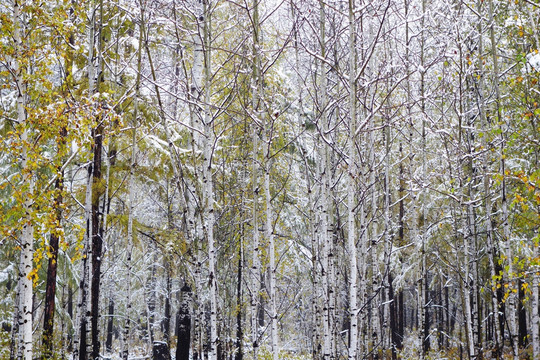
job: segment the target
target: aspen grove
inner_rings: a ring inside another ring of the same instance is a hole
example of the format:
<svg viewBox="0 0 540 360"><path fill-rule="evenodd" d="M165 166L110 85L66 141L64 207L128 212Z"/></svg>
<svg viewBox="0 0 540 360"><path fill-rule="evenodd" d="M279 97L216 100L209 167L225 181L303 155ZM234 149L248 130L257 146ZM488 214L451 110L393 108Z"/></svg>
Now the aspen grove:
<svg viewBox="0 0 540 360"><path fill-rule="evenodd" d="M0 2L0 359L134 360L139 359L175 360L540 359L540 2L533 0L6 0Z"/></svg>

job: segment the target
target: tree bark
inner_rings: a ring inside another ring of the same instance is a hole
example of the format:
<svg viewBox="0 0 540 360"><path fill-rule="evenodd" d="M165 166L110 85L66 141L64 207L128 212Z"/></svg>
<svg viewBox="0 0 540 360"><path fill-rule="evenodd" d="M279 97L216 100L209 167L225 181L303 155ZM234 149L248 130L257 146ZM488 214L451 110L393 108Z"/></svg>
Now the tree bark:
<svg viewBox="0 0 540 360"><path fill-rule="evenodd" d="M186 284L181 288L182 299L178 313L177 320L177 327L178 337L176 353L176 360L189 360L190 349L191 345L191 294L191 288Z"/></svg>
<svg viewBox="0 0 540 360"><path fill-rule="evenodd" d="M524 348L528 345L528 341L527 318L526 309L524 305L525 298L525 294L523 286L524 282L520 279L518 282L518 328L519 338L518 343L519 347Z"/></svg>
<svg viewBox="0 0 540 360"><path fill-rule="evenodd" d="M330 209L329 196L331 191L329 162L330 159L328 146L325 139L321 140L320 139L327 136L329 127L328 123L327 104L327 67L324 62L320 62L321 71L320 80L320 104L318 104L320 115L320 124L321 134L319 135L319 158L318 171L320 186L320 206L317 205L320 228L317 232L320 239L320 271L322 291L322 335L323 339L322 344L322 359L326 360L330 359L332 352L332 336L331 331L332 327L331 316L331 294L330 289L332 285L330 277L331 272L329 255L332 242L329 225ZM325 25L326 19L325 5L324 1L319 1L320 10L319 14L321 58L326 58L327 54L326 47L326 29Z"/></svg>
<svg viewBox="0 0 540 360"><path fill-rule="evenodd" d="M102 260L103 238L102 212L100 209L100 199L102 192L100 189L102 177L101 167L102 163L103 137L103 127L99 123L94 134L94 154L92 178L93 193L91 210L92 216L92 268L91 299L91 339L92 347L91 358L95 359L99 357L100 347L98 322L99 318L100 284L101 280L101 264Z"/></svg>
<svg viewBox="0 0 540 360"><path fill-rule="evenodd" d="M348 2L349 60L349 122L349 134L347 147L349 155L347 183L348 196L347 201L348 212L347 219L347 247L349 271L348 296L349 304L348 314L350 326L349 332L348 355L348 360L356 360L357 356L358 312L357 301L357 254L356 241L357 233L355 224L356 190L356 177L359 175L357 169L356 143L355 142L357 105L356 96L356 63L357 59L356 44L356 33L355 0L349 0Z"/></svg>
<svg viewBox="0 0 540 360"><path fill-rule="evenodd" d="M166 278L166 289L164 309L163 330L164 341L170 346L171 337L170 334L171 305L171 267L169 257L169 255L167 255L164 261L165 274Z"/></svg>
<svg viewBox="0 0 540 360"><path fill-rule="evenodd" d="M138 112L142 63L142 57L143 39L145 36L143 25L144 21L144 13L141 12L141 24L139 27L139 40L137 58L137 74L135 82L135 90L131 123L131 151L129 163L128 186L128 192L127 207L128 215L126 251L127 251L126 261L127 267L127 285L126 308L125 319L123 333L123 338L122 359L127 360L129 353L129 341L131 322L130 313L132 305L131 302L131 286L132 250L133 244L134 198L135 193L134 185L135 169L137 165L137 140Z"/></svg>
<svg viewBox="0 0 540 360"><path fill-rule="evenodd" d="M262 107L263 85L261 64L260 41L259 10L259 4L260 0L253 0L253 30L252 69L253 73L252 82L252 107L254 120L252 127L252 176L251 181L253 201L252 208L252 254L250 303L251 311L251 338L254 358L258 358L259 340L259 332L258 317L259 313L262 309L263 304L258 301L261 290L260 247L259 220L259 207L258 156L259 151L258 130L260 125L262 114L260 108Z"/></svg>
<svg viewBox="0 0 540 360"><path fill-rule="evenodd" d="M532 300L531 304L532 312L531 316L532 316L531 322L532 324L532 335L531 342L533 346L533 358L539 358L540 354L540 326L539 305L540 301L539 290L539 273L537 265L533 270L532 289ZM534 250L534 256L538 258L538 244L535 239Z"/></svg>
<svg viewBox="0 0 540 360"><path fill-rule="evenodd" d="M42 336L43 352L42 359L47 359L53 356L54 352L54 341L53 343L54 329L55 299L56 293L57 263L59 247L59 235L56 230L50 234L49 247L50 256L48 262L45 299L44 322ZM59 173L55 185L56 194L55 199L56 208L55 215L57 223L57 229L59 229L62 216L62 209L61 205L63 201L63 170L59 169ZM65 130L61 133L65 134Z"/></svg>
<svg viewBox="0 0 540 360"><path fill-rule="evenodd" d="M215 268L216 260L216 251L214 243L214 231L215 219L214 208L215 204L214 195L214 187L212 169L214 145L215 141L214 134L214 120L210 110L211 96L211 73L210 26L210 10L212 7L211 1L207 0L202 3L202 10L198 18L201 37L203 54L203 62L197 65L201 65L202 86L197 88L204 91L204 97L198 113L203 127L202 132L204 135L202 145L203 160L202 179L202 219L203 233L206 239L208 256L208 279L210 310L210 319L209 324L210 328L209 347L210 345L209 360L217 360L217 348L219 340L217 330L217 284Z"/></svg>
<svg viewBox="0 0 540 360"><path fill-rule="evenodd" d="M34 231L32 215L32 206L33 176L31 172L26 175L23 170L23 180L29 183L26 199L23 204L23 210L24 214L21 220L23 222L22 231L20 237L20 244L19 281L18 285L19 295L19 300L17 313L18 317L18 357L27 360L32 360L33 354L32 336L33 320L32 312L33 286L33 243ZM27 127L26 98L26 83L24 79L24 68L20 58L24 57L23 50L24 45L23 40L24 25L21 4L16 0L14 3L14 30L13 34L15 45L15 55L13 59L13 66L15 81L17 85L17 98L16 102L17 114L17 122L21 127ZM28 152L24 143L31 141L29 138L29 130L25 128L22 133L21 138L24 147L21 157L21 165L22 169L27 170L29 157Z"/></svg>
<svg viewBox="0 0 540 360"><path fill-rule="evenodd" d="M111 293L110 295L108 307L107 331L106 337L105 348L105 349L107 353L111 353L112 349L112 345L114 332L114 315L115 303Z"/></svg>
<svg viewBox="0 0 540 360"><path fill-rule="evenodd" d="M237 303L236 326L236 347L235 360L243 360L243 324L242 317L244 305L243 300L242 281L243 283L243 242L241 238L239 245L238 255L237 276L237 286L236 291ZM244 237L244 229L242 224L241 236Z"/></svg>

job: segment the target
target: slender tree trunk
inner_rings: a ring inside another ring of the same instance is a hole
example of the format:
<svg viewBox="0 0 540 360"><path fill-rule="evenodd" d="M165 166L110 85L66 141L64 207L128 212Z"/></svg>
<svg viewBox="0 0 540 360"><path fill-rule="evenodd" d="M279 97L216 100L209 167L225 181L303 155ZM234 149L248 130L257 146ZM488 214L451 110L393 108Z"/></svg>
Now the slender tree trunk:
<svg viewBox="0 0 540 360"><path fill-rule="evenodd" d="M391 151L391 131L388 117L384 129L385 148L386 154L384 176L384 265L384 272L382 281L384 288L385 298L382 305L383 311L383 327L382 331L383 335L386 340L383 346L383 351L387 349L389 343L392 352L392 356L395 357L394 340L394 329L395 313L394 295L391 280L391 254L393 250L392 237L393 239L392 229L390 219L391 214L390 211L391 192L390 185ZM392 322L389 327L389 321Z"/></svg>
<svg viewBox="0 0 540 360"><path fill-rule="evenodd" d="M524 348L526 347L528 342L527 319L526 309L524 305L525 298L525 294L523 284L523 280L520 279L518 282L519 291L518 289L518 325L519 331L518 329L519 335L519 347Z"/></svg>
<svg viewBox="0 0 540 360"><path fill-rule="evenodd" d="M158 259L158 251L156 242L153 242L151 247L153 254L154 259L151 266L151 274L147 284L148 302L147 300L148 314L148 336L150 348L152 348L155 340L155 330L156 326L155 321L156 307L157 297L156 293L157 291L156 270Z"/></svg>
<svg viewBox="0 0 540 360"><path fill-rule="evenodd" d="M420 359L424 359L430 348L429 331L429 315L427 306L428 302L428 272L426 262L426 244L427 200L427 191L426 186L422 184L421 194L422 198L421 203L421 212L420 216L421 222L419 226L421 234L421 259L420 264L421 272L418 291L419 295L419 314L420 328L419 332L422 345L422 349ZM422 115L422 160L422 181L427 181L426 146L426 126L427 118L425 100L425 46L426 36L424 28L426 13L426 0L422 0L422 11L421 26L422 30L421 43L421 50L420 60L421 64L420 79L420 103Z"/></svg>
<svg viewBox="0 0 540 360"><path fill-rule="evenodd" d="M259 241L258 200L259 195L257 163L258 136L257 134L256 125L253 128L252 178L252 191L253 195L252 214L252 242L251 289L250 296L251 318L251 338L254 358L257 358L259 345L259 333L257 316L258 314L258 307L263 305L258 303L258 297L260 289L259 279L260 279Z"/></svg>
<svg viewBox="0 0 540 360"><path fill-rule="evenodd" d="M87 179L85 199L85 222L86 227L82 260L81 269L82 275L80 279L79 292L77 302L77 311L75 321L73 344L73 360L87 360L87 323L89 283L89 275L91 271L91 264L90 260L91 252L92 223L91 210L92 184L92 163L89 163L87 171Z"/></svg>
<svg viewBox="0 0 540 360"><path fill-rule="evenodd" d="M492 226L492 194L490 193L491 185L490 176L484 176L484 191L486 218L486 237L488 249L489 264L491 279L491 286L493 294L491 297L493 310L493 320L495 332L494 351L495 358L500 358L502 348L504 344L502 333L503 333L498 320L499 304L496 294L497 284L496 260L495 255L497 251ZM485 102L482 96L479 107L483 130L488 131L488 126L485 111ZM489 8L489 13L491 25L490 31L491 37L492 47L498 46L494 42L494 24L492 10L492 4L490 1ZM485 174L488 170L488 157L486 153L483 157L483 171ZM483 72L483 59L479 55L478 64L481 75ZM487 149L486 135L482 139L484 148ZM480 88L483 88L483 78L480 78ZM479 19L479 31L481 34L481 19ZM482 45L479 45L480 49L479 52L482 56ZM482 34L479 38L482 39Z"/></svg>
<svg viewBox="0 0 540 360"><path fill-rule="evenodd" d="M168 348L172 347L171 346L170 326L171 314L171 272L171 266L169 257L169 253L165 257L164 261L166 289L164 309L163 328L163 332L164 340L167 344Z"/></svg>
<svg viewBox="0 0 540 360"><path fill-rule="evenodd" d="M349 0L348 2L349 60L349 111L350 117L348 142L347 146L349 158L347 184L348 197L347 202L348 210L347 223L347 248L349 268L348 301L349 299L349 318L350 328L349 332L348 355L348 360L356 360L357 354L358 315L357 298L357 254L356 243L357 233L355 224L356 190L356 177L359 175L357 169L356 143L355 143L357 103L356 98L356 64L357 60L356 51L356 33L355 0Z"/></svg>
<svg viewBox="0 0 540 360"><path fill-rule="evenodd" d="M270 187L271 158L272 128L272 120L268 119L265 123L263 142L265 146L264 177L265 211L266 218L265 221L265 236L268 241L269 262L268 266L269 270L269 292L271 327L271 339L273 359L278 360L279 355L278 340L277 317L276 284L275 240L273 234L273 214L271 202Z"/></svg>
<svg viewBox="0 0 540 360"><path fill-rule="evenodd" d="M463 244L464 260L463 265L465 269L463 277L463 296L466 327L466 332L469 357L474 358L475 356L474 326L473 311L471 301L473 294L473 275L471 275L471 244L474 233L470 219L471 215L471 206L464 205L469 201L470 203L470 192L467 194L463 194L461 202L461 208L466 209L464 212L462 222L464 231L463 238ZM464 169L464 173L468 173L467 169Z"/></svg>
<svg viewBox="0 0 540 360"><path fill-rule="evenodd" d="M18 347L19 325L19 317L20 291L19 289L20 285L20 281L17 281L16 289L15 302L16 306L13 312L12 327L10 337L10 354L9 359L14 360L20 357L18 353L19 347Z"/></svg>
<svg viewBox="0 0 540 360"><path fill-rule="evenodd" d="M539 289L539 278L538 271L537 267L533 269L532 290L532 300L531 305L532 317L531 321L532 329L532 336L531 341L533 348L533 358L540 358L540 325L539 306L540 302ZM534 245L534 256L536 259L539 255L538 246L538 242L536 239Z"/></svg>
<svg viewBox="0 0 540 360"><path fill-rule="evenodd" d="M42 359L49 359L54 353L54 341L53 343L54 329L55 299L56 295L57 262L59 247L59 234L55 231L50 234L49 249L50 255L48 263L46 285L45 301L44 320L42 339L43 352ZM60 224L62 216L62 209L61 205L63 201L63 170L59 169L57 180L55 182L55 203L57 204L55 216L57 223L57 228L60 228ZM65 131L62 131L63 135L65 135Z"/></svg>
<svg viewBox="0 0 540 360"><path fill-rule="evenodd" d="M103 242L102 212L100 209L100 191L98 190L101 184L102 176L101 169L102 161L103 139L103 128L100 123L95 131L94 140L94 156L92 178L93 189L92 206L92 224L93 228L92 235L92 270L91 297L91 341L92 347L91 358L94 359L98 358L100 349L98 321L99 319L99 310L101 269Z"/></svg>
<svg viewBox="0 0 540 360"><path fill-rule="evenodd" d="M178 337L176 353L176 360L189 360L189 356L191 344L191 301L191 288L185 284L181 290L182 298L177 318L177 327Z"/></svg>
<svg viewBox="0 0 540 360"><path fill-rule="evenodd" d="M259 196L258 167L258 129L262 120L262 113L260 110L263 93L263 85L261 65L260 40L259 11L259 0L253 0L253 13L252 17L253 21L253 61L252 65L253 69L252 90L252 105L254 121L252 128L252 178L251 180L253 201L252 208L252 226L253 230L252 251L251 293L250 297L251 313L251 338L254 358L258 358L259 338L258 314L263 304L258 302L259 294L261 289L260 280L261 275L260 264L259 208L258 201Z"/></svg>
<svg viewBox="0 0 540 360"><path fill-rule="evenodd" d="M90 275L95 275L92 267L94 263L94 230L96 227L93 223L97 214L98 209L94 209L94 203L99 204L99 195L93 193L94 189L94 167L96 151L96 144L92 144L92 152L94 156L94 160L88 166L88 170L85 199L85 222L86 227L82 266L82 275L80 281L80 290L78 298L78 309L75 330L73 356L73 360L86 360L91 350L91 343L88 334L90 330L92 311L88 311L89 294L91 293ZM88 92L90 96L94 95L96 88L96 70L94 62L95 52L95 16L96 10L95 3L92 3L90 11L89 37L88 52ZM91 135L95 142L97 135L94 129ZM101 136L99 136L99 141L102 141ZM98 155L101 156L101 148ZM96 235L96 246L98 240ZM95 196L98 200L93 200Z"/></svg>
<svg viewBox="0 0 540 360"><path fill-rule="evenodd" d="M392 285L393 279L390 271L388 271L389 297L389 315L391 338L391 352L392 360L397 360L397 354L398 332L398 328L399 324L398 319L398 308L399 306L394 292L393 283Z"/></svg>
<svg viewBox="0 0 540 360"><path fill-rule="evenodd" d="M112 351L114 328L115 300L115 295L114 290L115 286L114 282L111 278L109 281L108 297L107 316L106 329L105 351L110 354ZM115 166L116 162L116 156L117 152L114 145L106 158L108 163L107 166L107 184L109 184L110 174L111 168ZM108 214L110 210L111 198L108 190L110 185L107 185L107 189L105 197L107 200L107 206L106 213ZM116 247L114 242L112 245L112 250L109 250L112 259L116 259ZM104 224L104 228L106 229L106 224Z"/></svg>
<svg viewBox="0 0 540 360"><path fill-rule="evenodd" d="M236 328L236 347L235 360L243 360L243 323L242 318L244 307L242 286L243 278L243 256L244 258L243 249L243 238L245 235L244 230L244 226L242 223L241 236L242 238L239 243L238 257L237 280L237 287L236 291L237 301Z"/></svg>
<svg viewBox="0 0 540 360"><path fill-rule="evenodd" d="M115 304L113 296L112 291L111 291L109 299L108 309L107 328L107 332L105 345L105 349L107 353L111 353L112 352L112 348L114 329L114 316Z"/></svg>
<svg viewBox="0 0 540 360"><path fill-rule="evenodd" d="M490 32L491 52L493 64L493 85L495 92L496 121L501 121L499 83L499 68L497 50L498 45L495 40L495 25L493 9L493 3L489 1L488 13L489 11ZM491 207L491 197L486 193L486 211L488 215L487 234L491 253L490 260L490 265L492 273L492 290L500 294L501 290L496 289L498 284L496 277L499 273L497 269L497 260L496 256L498 252L492 228ZM494 293L493 300L493 304L495 316L494 318L496 335L496 353L495 355L498 359L502 354L504 347L504 326L499 319L502 315L500 313L501 309L500 296ZM486 182L490 182L486 176ZM485 184L486 187L490 185Z"/></svg>
<svg viewBox="0 0 540 360"><path fill-rule="evenodd" d="M501 145L501 164L502 186L502 210L503 232L503 237L506 249L506 258L508 269L508 274L509 288L508 286L509 295L506 302L506 314L509 324L509 329L511 338L512 352L514 360L519 360L518 339L518 332L516 316L517 314L516 297L514 291L515 289L517 293L513 259L513 248L512 250L510 235L509 214L507 202L506 167L504 156L505 152L505 139L503 139Z"/></svg>
<svg viewBox="0 0 540 360"><path fill-rule="evenodd" d="M400 184L399 191L399 207L398 232L399 246L405 246L405 225L404 221L405 213L405 190L406 184L405 179L403 162L400 162L399 171L399 180ZM396 346L400 351L403 347L404 331L406 327L406 312L404 306L404 290L400 289L398 297L398 334ZM411 80L409 76L406 80L406 111L408 126L405 125L409 133L405 137L410 147L412 151L413 126ZM410 74L410 45L411 41L409 33L409 0L404 0L405 34L405 71ZM400 142L399 146L400 158L405 159L403 152L403 144ZM410 239L414 241L416 236L415 231L411 231ZM410 213L415 214L414 205L414 200L412 200L413 208ZM413 195L412 186L408 194ZM409 162L413 162L410 154L409 156Z"/></svg>
<svg viewBox="0 0 540 360"><path fill-rule="evenodd" d="M331 327L330 284L330 266L329 255L331 243L329 224L329 195L331 190L330 185L329 151L325 140L323 139L319 145L319 172L321 185L320 188L320 208L318 205L318 216L320 223L320 228L317 232L320 238L320 253L322 297L322 337L323 335L322 359L326 360L330 359L332 350ZM327 96L327 68L324 62L320 62L320 102L319 107L321 128L322 132L318 137L324 137L328 135ZM326 58L326 30L325 25L326 17L324 1L319 1L320 10L319 13L321 58Z"/></svg>
<svg viewBox="0 0 540 360"><path fill-rule="evenodd" d="M32 196L30 196L33 189L33 185L32 172L26 175L24 180L29 183L28 191L29 193L23 204L23 209L24 215L22 219L23 225L20 240L20 245L19 280L18 287L19 291L18 316L18 356L25 360L32 360L33 355L32 332L33 323L32 312L33 286L33 237L34 232L32 216ZM26 127L27 116L25 107L26 105L26 84L24 78L24 73L23 64L21 64L21 57L23 57L23 43L24 35L20 33L24 31L23 15L21 12L21 4L16 0L14 3L14 30L13 34L15 45L15 55L13 59L13 66L15 79L17 86L17 121L20 126ZM29 129L25 128L22 133L21 138L23 144L23 151L21 157L21 165L22 169L28 169L28 154L25 143L31 141L29 138Z"/></svg>
<svg viewBox="0 0 540 360"><path fill-rule="evenodd" d="M270 322L271 338L272 356L274 360L277 360L279 355L278 340L276 292L276 279L275 242L273 232L273 213L271 201L270 184L271 160L272 162L271 150L273 127L273 121L267 114L263 115L262 111L256 111L258 120L263 124L262 134L263 138L264 157L263 164L264 180L263 184L265 203L265 218L264 229L265 237L268 242L268 251L269 261L268 265L269 283L268 295L270 306ZM261 49L262 44L260 31L262 31L259 21L259 0L254 0L254 13L253 17L254 39L254 53L256 85L257 96L253 100L257 110L259 109L259 103L262 99L263 79L263 75L261 65Z"/></svg>
<svg viewBox="0 0 540 360"><path fill-rule="evenodd" d="M128 191L127 208L128 214L126 255L127 273L126 308L123 333L123 337L122 360L128 360L130 343L129 345L131 321L130 311L132 306L131 301L131 272L132 264L133 230L134 191L135 192L134 186L135 168L137 164L137 137L139 96L140 92L140 85L142 62L142 54L144 31L142 23L139 27L139 37L137 65L137 73L135 85L135 90L131 123L131 149L128 180ZM141 15L141 23L144 21L142 13Z"/></svg>
<svg viewBox="0 0 540 360"><path fill-rule="evenodd" d="M215 221L214 208L214 191L212 169L212 162L214 145L215 141L214 134L214 122L210 111L211 77L210 28L211 21L210 16L211 3L209 1L203 1L202 13L199 19L204 53L203 66L203 78L204 100L202 106L202 121L204 138L203 139L203 144L202 199L203 204L202 209L202 214L203 232L207 240L208 261L209 281L208 279L210 308L210 347L209 360L216 360L218 355L217 310L217 285L215 268L216 260L216 250L214 244L214 225Z"/></svg>
<svg viewBox="0 0 540 360"><path fill-rule="evenodd" d="M533 359L536 359L540 358L540 317L539 312L540 298L539 294L540 276L540 271L538 265L532 267L532 299L530 307L531 307L531 317L530 321L531 325L531 337L530 342L532 343L533 355ZM540 44L538 27L535 20L534 12L530 11L529 14L529 20L532 25L535 42L533 48L539 49ZM540 143L540 134L534 130L538 125L538 120L534 121L534 116L531 119L531 125L536 143ZM533 240L533 258L536 259L540 256L539 251L539 238L535 237ZM537 146L534 156L534 168L539 169L539 162L540 150ZM495 43L495 33L493 20L491 20L492 26L491 33L492 39L492 43ZM536 212L540 215L540 205L537 200ZM490 2L490 18L493 19L492 8L493 6ZM499 90L497 86L496 91L497 99L499 99ZM527 92L532 93L529 88L527 85ZM499 75L495 72L495 76Z"/></svg>

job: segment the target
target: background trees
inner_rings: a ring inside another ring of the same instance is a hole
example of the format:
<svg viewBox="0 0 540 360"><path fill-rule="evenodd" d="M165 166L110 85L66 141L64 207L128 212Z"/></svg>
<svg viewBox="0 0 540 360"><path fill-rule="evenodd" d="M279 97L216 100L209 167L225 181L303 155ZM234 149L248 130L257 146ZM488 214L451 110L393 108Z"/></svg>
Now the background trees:
<svg viewBox="0 0 540 360"><path fill-rule="evenodd" d="M1 356L94 358L100 355L127 358L165 348L183 358L283 358L287 357L342 358L501 357L539 355L538 282L539 173L538 6L531 2L303 0L287 1L92 1L58 4L11 1L1 5L0 98L0 202L1 231L0 280Z"/></svg>

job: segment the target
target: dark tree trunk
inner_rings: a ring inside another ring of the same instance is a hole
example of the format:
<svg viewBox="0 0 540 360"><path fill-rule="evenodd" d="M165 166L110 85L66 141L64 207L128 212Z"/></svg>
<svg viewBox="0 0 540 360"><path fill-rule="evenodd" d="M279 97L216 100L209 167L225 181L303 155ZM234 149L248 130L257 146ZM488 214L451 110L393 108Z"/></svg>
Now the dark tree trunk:
<svg viewBox="0 0 540 360"><path fill-rule="evenodd" d="M411 327L414 327L418 329L419 323L419 316L418 311L416 306L415 308L413 308L411 312L412 316L411 323Z"/></svg>
<svg viewBox="0 0 540 360"><path fill-rule="evenodd" d="M437 311L437 318L438 340L438 346L439 348L443 348L444 342L444 307L442 289L442 285L440 282L438 287L437 294L437 302L438 306Z"/></svg>
<svg viewBox="0 0 540 360"><path fill-rule="evenodd" d="M526 347L528 342L527 339L527 331L526 314L526 310L523 304L524 299L525 295L522 284L524 283L520 278L519 283L519 290L518 294L519 298L518 303L518 314L519 336L519 347Z"/></svg>
<svg viewBox="0 0 540 360"><path fill-rule="evenodd" d="M481 299L481 295L479 289L479 287L475 287L476 289L476 293L474 296L476 297L477 311L477 341L478 343L476 347L478 348L477 353L478 351L477 360L481 360L485 357L483 357L483 352L482 348L484 332L482 329L482 319L483 303ZM475 283L478 284L478 278Z"/></svg>
<svg viewBox="0 0 540 360"><path fill-rule="evenodd" d="M217 345L217 360L224 360L224 357L223 344L221 340L218 340ZM219 336L218 339L220 338Z"/></svg>
<svg viewBox="0 0 540 360"><path fill-rule="evenodd" d="M449 346L449 337L453 330L451 324L450 314L449 293L449 289L446 285L444 288L444 293L445 313L446 326L445 328L448 335L449 336L445 336L445 346L448 350Z"/></svg>
<svg viewBox="0 0 540 360"><path fill-rule="evenodd" d="M67 308L67 312L69 316L69 317L73 322L73 289L68 284L68 291ZM68 345L67 343L67 348L68 352L72 352L73 350L73 342L72 335L69 331L67 337L67 339Z"/></svg>
<svg viewBox="0 0 540 360"><path fill-rule="evenodd" d="M43 348L42 359L47 359L51 358L54 352L53 344L55 304L57 269L58 252L59 248L59 236L56 232L52 232L50 236L49 249L50 257L49 257L46 282L45 304L44 315L44 323L42 336ZM55 183L55 205L56 203L55 215L58 228L60 224L62 216L62 209L61 205L63 201L63 171L59 169ZM65 129L62 129L61 136L65 136Z"/></svg>
<svg viewBox="0 0 540 360"><path fill-rule="evenodd" d="M99 318L99 303L100 287L103 240L103 218L100 209L100 198L103 191L101 182L102 178L102 160L103 138L103 127L100 123L100 119L98 119L98 125L94 132L94 146L92 180L92 202L91 206L92 226L92 256L91 301L91 334L92 348L91 359L95 359L99 358L100 347L98 322Z"/></svg>
<svg viewBox="0 0 540 360"><path fill-rule="evenodd" d="M164 309L164 318L162 323L163 325L163 332L165 341L170 347L170 330L171 308L170 302L171 292L171 283L170 264L168 260L169 259L165 259L166 279L166 293Z"/></svg>
<svg viewBox="0 0 540 360"><path fill-rule="evenodd" d="M492 320L492 316L488 316L486 319L487 321L486 340L489 344L490 343L495 341L493 321ZM488 314L492 313L491 303L489 303L485 306L487 306L487 310L486 310Z"/></svg>
<svg viewBox="0 0 540 360"><path fill-rule="evenodd" d="M164 342L154 342L153 345L153 360L170 360L171 358L168 344Z"/></svg>
<svg viewBox="0 0 540 360"><path fill-rule="evenodd" d="M259 328L263 329L265 326L265 299L262 293L266 293L265 280L264 273L261 273L261 287L260 291L261 291L259 298L257 313L258 322Z"/></svg>
<svg viewBox="0 0 540 360"><path fill-rule="evenodd" d="M430 343L429 331L430 329L430 314L428 305L429 303L429 295L428 282L429 274L426 272L423 279L424 283L424 290L423 301L424 311L425 317L424 315L423 334L423 349L425 355L429 352L431 344Z"/></svg>
<svg viewBox="0 0 540 360"><path fill-rule="evenodd" d="M114 299L111 297L109 300L108 310L107 329L107 334L105 346L106 351L109 353L112 351L112 347L114 328Z"/></svg>
<svg viewBox="0 0 540 360"><path fill-rule="evenodd" d="M404 332L406 321L406 312L404 306L404 293L402 289L398 293L398 316L397 320L398 326L398 335L396 345L399 350L403 350L403 344Z"/></svg>
<svg viewBox="0 0 540 360"><path fill-rule="evenodd" d="M177 324L178 340L176 352L176 360L189 360L189 356L191 341L191 314L190 310L191 296L191 289L187 284L182 287L181 291L182 295L182 302L179 309L177 319Z"/></svg>
<svg viewBox="0 0 540 360"><path fill-rule="evenodd" d="M42 337L43 347L42 359L49 359L52 355L54 351L53 346L54 316L55 310L56 277L57 273L57 267L58 243L59 240L57 236L51 235L50 239L49 250L51 254L49 260L47 272L45 302L44 321Z"/></svg>
<svg viewBox="0 0 540 360"><path fill-rule="evenodd" d="M505 324L506 323L505 318L505 304L503 300L504 298L504 292L503 279L501 278L498 283L501 286L497 286L496 294L498 301L499 306L498 313L498 319L501 331L504 334ZM496 258L495 266L497 274L502 274L503 269L500 263L500 259L497 253L495 258ZM504 345L504 335L503 336L503 343ZM502 350L503 345L500 346Z"/></svg>
<svg viewBox="0 0 540 360"><path fill-rule="evenodd" d="M81 316L81 322L80 329L81 333L79 351L79 358L80 360L84 360L88 359L87 348L87 339L86 335L87 329L86 315L85 317L83 313L83 316Z"/></svg>

